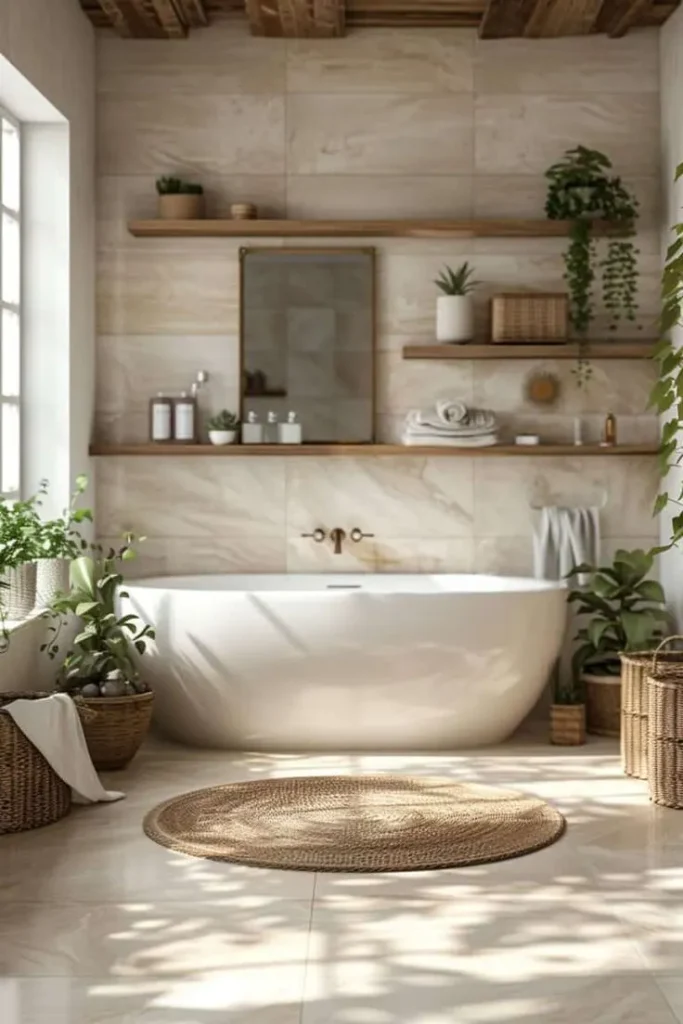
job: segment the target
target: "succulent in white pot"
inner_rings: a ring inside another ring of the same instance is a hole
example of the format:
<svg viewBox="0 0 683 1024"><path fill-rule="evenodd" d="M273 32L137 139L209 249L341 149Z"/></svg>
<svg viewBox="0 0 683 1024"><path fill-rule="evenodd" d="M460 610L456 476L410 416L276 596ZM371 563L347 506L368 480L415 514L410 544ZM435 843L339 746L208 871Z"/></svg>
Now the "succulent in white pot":
<svg viewBox="0 0 683 1024"><path fill-rule="evenodd" d="M209 419L207 424L209 439L212 444L217 445L227 445L236 443L240 421L237 415L226 409L224 409Z"/></svg>
<svg viewBox="0 0 683 1024"><path fill-rule="evenodd" d="M474 338L474 307L471 293L478 283L472 279L473 270L466 261L455 271L447 265L434 283L444 293L437 298L436 331L437 341L449 343L468 342Z"/></svg>

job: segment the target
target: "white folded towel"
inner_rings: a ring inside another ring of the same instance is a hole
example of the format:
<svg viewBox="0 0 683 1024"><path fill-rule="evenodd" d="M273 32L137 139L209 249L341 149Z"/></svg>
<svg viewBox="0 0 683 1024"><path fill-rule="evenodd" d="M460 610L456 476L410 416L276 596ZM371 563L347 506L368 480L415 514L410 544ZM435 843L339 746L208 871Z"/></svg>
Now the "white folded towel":
<svg viewBox="0 0 683 1024"><path fill-rule="evenodd" d="M466 419L469 410L466 404L462 401L451 399L440 399L436 401L436 412L438 420L446 425L459 423Z"/></svg>
<svg viewBox="0 0 683 1024"><path fill-rule="evenodd" d="M490 432L484 435L472 436L445 436L433 434L418 435L405 431L402 438L402 444L406 446L438 446L458 448L473 448L493 446L498 443L498 435L494 432Z"/></svg>
<svg viewBox="0 0 683 1024"><path fill-rule="evenodd" d="M435 422L433 417L421 410L410 410L406 417L405 429L407 433L423 436L428 435L450 437L458 437L477 436L495 432L498 425L495 415L490 410L474 409L468 409L464 418L458 423L445 424L441 422Z"/></svg>
<svg viewBox="0 0 683 1024"><path fill-rule="evenodd" d="M107 791L101 785L88 751L78 712L71 698L66 694L55 694L46 698L35 700L19 699L6 705L3 710L9 714L23 733L43 755L59 777L71 787L73 802L85 804L89 803L121 800L125 794L117 791Z"/></svg>

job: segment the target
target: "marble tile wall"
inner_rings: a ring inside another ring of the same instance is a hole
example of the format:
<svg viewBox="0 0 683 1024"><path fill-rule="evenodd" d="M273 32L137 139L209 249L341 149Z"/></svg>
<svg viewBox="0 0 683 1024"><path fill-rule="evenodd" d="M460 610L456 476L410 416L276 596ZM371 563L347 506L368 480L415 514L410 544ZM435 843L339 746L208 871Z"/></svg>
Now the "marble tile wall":
<svg viewBox="0 0 683 1024"><path fill-rule="evenodd" d="M580 142L604 149L641 200L639 327L651 332L658 299L659 68L656 31L634 32L623 38L479 42L474 32L455 30L364 30L341 41L253 39L241 21L227 20L182 41L125 41L103 33L99 38L97 438L132 442L146 438L148 398L158 390L186 388L199 367L212 373L207 407L236 406L238 399L238 243L225 240L132 239L125 230L127 219L155 215L154 179L161 173L177 172L203 181L211 213L222 216L234 200L256 201L263 215L301 217L542 216L544 193L543 169L566 148ZM651 459L429 459L407 456L379 459L102 459L97 462L99 529L106 538L132 526L149 537L137 571L459 570L525 572L530 570L532 517L528 498L540 490L559 501L592 502L607 488L609 501L603 520L606 547L651 544L657 533L649 511L656 484ZM577 393L569 362L432 364L402 360L402 345L434 339L434 276L442 264L471 260L481 284L477 297L477 327L485 334L488 301L493 292L521 288L562 289L562 240L377 240L378 278L378 436L393 441L408 408L450 393L498 411L505 436L536 429L548 441L570 440L573 415L583 413L589 435L597 440L607 409L617 414L622 441L653 441L658 426L645 407L653 372L646 363L598 363L589 393ZM377 535L340 556L299 536L316 525L360 527ZM526 378L534 368L556 373L563 387L558 405L541 414L523 397ZM595 333L609 336L608 320L599 309Z"/></svg>

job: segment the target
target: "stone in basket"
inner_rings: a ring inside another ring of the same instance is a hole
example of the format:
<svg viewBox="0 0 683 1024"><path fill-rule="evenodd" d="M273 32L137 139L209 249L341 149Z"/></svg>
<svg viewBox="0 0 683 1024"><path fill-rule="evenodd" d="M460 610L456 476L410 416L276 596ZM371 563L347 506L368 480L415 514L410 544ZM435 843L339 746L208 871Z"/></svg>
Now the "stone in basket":
<svg viewBox="0 0 683 1024"><path fill-rule="evenodd" d="M153 694L139 672L138 663L155 635L152 627L130 612L122 613L121 603L128 599L118 565L134 556L132 535L127 535L125 544L121 549L96 558L85 556L75 559L71 565L69 593L54 600L51 610L55 620L53 637L44 647L52 659L58 656L61 630L69 613L80 619L81 627L64 659L57 687L71 694L80 709L87 708L92 714L82 717L85 737L94 765L99 770L122 769L132 760L147 734L152 716Z"/></svg>

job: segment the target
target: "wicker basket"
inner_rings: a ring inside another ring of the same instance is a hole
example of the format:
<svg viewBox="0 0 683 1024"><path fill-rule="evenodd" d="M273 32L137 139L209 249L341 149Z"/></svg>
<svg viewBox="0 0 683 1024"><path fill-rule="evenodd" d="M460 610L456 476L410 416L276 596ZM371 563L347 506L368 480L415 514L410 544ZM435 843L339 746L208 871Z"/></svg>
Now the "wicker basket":
<svg viewBox="0 0 683 1024"><path fill-rule="evenodd" d="M15 724L10 715L0 710L0 834L24 831L51 824L68 814L71 804L71 789L55 772L42 755ZM46 693L28 692L5 692L0 695L0 707L17 699L39 699L50 695Z"/></svg>
<svg viewBox="0 0 683 1024"><path fill-rule="evenodd" d="M683 670L677 675L649 675L648 680L648 779L650 798L655 803L673 808L683 809Z"/></svg>
<svg viewBox="0 0 683 1024"><path fill-rule="evenodd" d="M581 745L585 743L586 736L585 721L585 708L584 704L568 705L553 704L550 708L550 741L556 745Z"/></svg>
<svg viewBox="0 0 683 1024"><path fill-rule="evenodd" d="M610 737L620 737L621 687L621 681L619 676L603 676L584 673L582 679L585 687L586 701L586 726L588 734Z"/></svg>
<svg viewBox="0 0 683 1024"><path fill-rule="evenodd" d="M648 776L648 676L653 672L659 675L675 675L678 670L683 671L683 651L666 651L663 647L679 638L674 636L664 639L655 652L650 651L623 653L621 657L622 666L621 753L622 769L626 775L646 780Z"/></svg>
<svg viewBox="0 0 683 1024"><path fill-rule="evenodd" d="M565 343L568 336L568 298L566 294L536 293L509 293L497 295L492 298L491 339L493 343Z"/></svg>
<svg viewBox="0 0 683 1024"><path fill-rule="evenodd" d="M125 768L134 757L146 736L151 721L154 696L152 692L130 696L111 698L75 698L75 703L95 713L88 721L83 721L83 730L90 755L97 770L117 770Z"/></svg>

